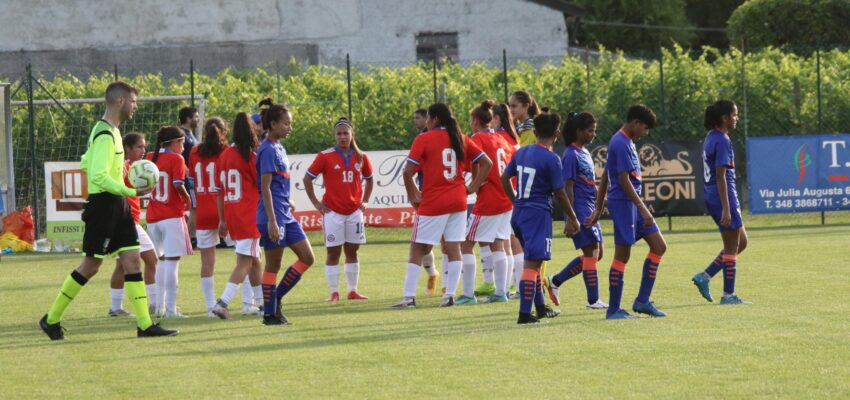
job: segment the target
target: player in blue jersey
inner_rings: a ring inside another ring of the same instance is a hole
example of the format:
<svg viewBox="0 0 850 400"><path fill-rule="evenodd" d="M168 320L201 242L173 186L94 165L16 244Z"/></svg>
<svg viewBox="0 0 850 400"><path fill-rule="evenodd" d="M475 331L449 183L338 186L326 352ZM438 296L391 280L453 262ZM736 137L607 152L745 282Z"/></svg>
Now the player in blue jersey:
<svg viewBox="0 0 850 400"><path fill-rule="evenodd" d="M592 142L596 136L596 118L589 112L571 112L568 116L563 128L566 149L562 158L563 176L566 194L574 208L577 218L584 224L578 233L572 238L576 249L581 249L583 254L570 262L557 274L551 277L545 277L544 285L547 289L551 300L556 305L560 305L559 287L568 280L582 273L587 293L587 307L593 309L606 309L608 305L599 298L597 267L598 260L602 258L602 236L597 214L594 220L595 209L602 209L604 205L596 206L597 192L593 160L585 146ZM607 182L603 181L600 191L604 192L607 188Z"/></svg>
<svg viewBox="0 0 850 400"><path fill-rule="evenodd" d="M667 314L657 309L650 297L656 278L657 269L666 250L666 243L650 212L640 197L642 187L640 166L634 142L642 137L646 136L656 123L656 116L648 106L638 104L629 108L626 122L609 142L605 174L603 178L609 181L607 206L614 224L615 252L609 276L610 303L607 313L607 319L619 319L634 318L620 307L624 283L624 273L630 257L631 247L638 239L644 239L651 248L644 262L641 284L638 295L632 306L633 311L656 317L663 317Z"/></svg>
<svg viewBox="0 0 850 400"><path fill-rule="evenodd" d="M729 100L719 100L705 109L704 125L708 132L703 145L704 177L704 196L706 207L720 231L724 248L711 264L702 272L695 274L692 280L702 296L709 301L713 301L709 288L709 280L722 269L724 273L724 293L719 304L750 304L735 295L736 265L737 256L747 247L747 236L741 216L740 206L735 185L735 163L729 132L736 127L738 116L737 108L734 102Z"/></svg>
<svg viewBox="0 0 850 400"><path fill-rule="evenodd" d="M263 115L263 127L268 132L257 153L257 172L260 185L260 203L257 209L257 225L261 235L260 242L265 251L266 263L262 281L264 308L263 325L285 325L289 323L282 311L282 299L299 281L301 277L314 262L314 255L310 244L301 226L291 213L290 194L290 167L285 148L279 141L288 137L292 130L292 117L290 111L283 105L276 104L269 107ZM280 283L276 285L277 274L280 269L284 247L289 247L298 258L286 271Z"/></svg>
<svg viewBox="0 0 850 400"><path fill-rule="evenodd" d="M519 287L520 295L520 304L518 324L538 323L540 318L556 317L560 313L545 304L540 272L540 268L543 262L551 259L552 226L551 205L553 194L567 215L564 232L569 238L577 233L580 227L570 201L565 193L560 158L549 150L560 135L560 115L544 113L534 117L534 133L537 139L536 143L520 148L505 169L500 179L507 195L514 203L514 209L510 223L524 250L524 267ZM517 177L517 191L515 195L510 181L512 177ZM536 306L536 317L531 314L532 303Z"/></svg>

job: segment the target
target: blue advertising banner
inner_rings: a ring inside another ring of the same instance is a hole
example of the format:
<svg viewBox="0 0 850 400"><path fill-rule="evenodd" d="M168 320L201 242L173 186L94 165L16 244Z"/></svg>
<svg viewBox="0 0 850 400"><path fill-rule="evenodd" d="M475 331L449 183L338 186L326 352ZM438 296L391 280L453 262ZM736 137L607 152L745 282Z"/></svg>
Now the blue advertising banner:
<svg viewBox="0 0 850 400"><path fill-rule="evenodd" d="M750 199L750 209L752 213L780 213L843 210L850 210L850 134L838 134L836 135L809 135L766 137L752 137L747 139L748 180Z"/></svg>

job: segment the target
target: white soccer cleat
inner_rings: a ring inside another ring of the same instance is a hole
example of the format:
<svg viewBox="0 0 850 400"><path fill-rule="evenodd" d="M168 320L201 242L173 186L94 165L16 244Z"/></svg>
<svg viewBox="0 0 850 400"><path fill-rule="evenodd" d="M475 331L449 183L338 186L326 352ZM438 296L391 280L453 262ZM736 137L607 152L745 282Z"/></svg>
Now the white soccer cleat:
<svg viewBox="0 0 850 400"><path fill-rule="evenodd" d="M392 305L391 308L400 309L412 308L416 308L416 304L415 299L414 297L404 297L401 301L397 303Z"/></svg>
<svg viewBox="0 0 850 400"><path fill-rule="evenodd" d="M176 308L174 312L166 310L164 314L163 313L163 318L167 318L180 319L187 318L189 317L183 314L182 314L180 310Z"/></svg>
<svg viewBox="0 0 850 400"><path fill-rule="evenodd" d="M598 310L606 309L610 306L599 298L595 303L586 305L587 308Z"/></svg>
<svg viewBox="0 0 850 400"><path fill-rule="evenodd" d="M263 308L252 305L244 305L241 312L242 315L251 316L262 316L263 314Z"/></svg>

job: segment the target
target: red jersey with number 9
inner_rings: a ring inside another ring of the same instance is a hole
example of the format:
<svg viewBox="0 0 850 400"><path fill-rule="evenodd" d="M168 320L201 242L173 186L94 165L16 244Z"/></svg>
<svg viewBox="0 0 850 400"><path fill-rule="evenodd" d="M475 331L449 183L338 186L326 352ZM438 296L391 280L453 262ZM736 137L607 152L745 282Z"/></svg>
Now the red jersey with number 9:
<svg viewBox="0 0 850 400"><path fill-rule="evenodd" d="M308 169L306 173L315 179L321 174L324 180L325 193L322 198L322 203L331 210L338 214L349 215L355 212L361 205L363 200L362 179L372 179L372 163L364 152L360 161L352 151L347 157L337 147L332 147L318 154Z"/></svg>
<svg viewBox="0 0 850 400"><path fill-rule="evenodd" d="M177 192L175 188L184 184L186 168L183 157L178 153L162 149L155 163L160 171L160 177L153 191L146 215L146 222L152 223L171 218L183 218L185 209L183 200ZM152 160L154 154L149 152L145 158Z"/></svg>
<svg viewBox="0 0 850 400"><path fill-rule="evenodd" d="M200 157L200 146L196 146L191 149L189 157L189 175L194 181L194 188L196 196L196 220L195 225L197 230L217 230L219 225L217 205L217 197L219 188L218 183L217 162L219 155L211 157Z"/></svg>
<svg viewBox="0 0 850 400"><path fill-rule="evenodd" d="M258 230L256 217L259 200L259 194L256 165L256 156L254 152L250 153L249 160L245 160L235 146L231 145L222 152L217 163L217 168L219 172L218 185L223 195L224 205L224 216L230 238L234 240L251 239L259 238L260 234Z"/></svg>
<svg viewBox="0 0 850 400"><path fill-rule="evenodd" d="M477 194L476 202L471 213L481 216L489 216L498 215L510 211L513 207L502 186L500 176L505 167L509 162L514 150L500 135L491 129L475 133L471 139L473 143L477 144L493 162L493 166L488 174L487 178Z"/></svg>
<svg viewBox="0 0 850 400"><path fill-rule="evenodd" d="M414 140L407 162L417 165L422 172L423 177L421 202L417 211L422 216L434 216L463 211L467 210L467 196L464 176L464 172L469 170L470 164L485 156L481 148L462 134L464 161L459 161L451 145L448 131L444 128L438 127L433 130L420 134Z"/></svg>

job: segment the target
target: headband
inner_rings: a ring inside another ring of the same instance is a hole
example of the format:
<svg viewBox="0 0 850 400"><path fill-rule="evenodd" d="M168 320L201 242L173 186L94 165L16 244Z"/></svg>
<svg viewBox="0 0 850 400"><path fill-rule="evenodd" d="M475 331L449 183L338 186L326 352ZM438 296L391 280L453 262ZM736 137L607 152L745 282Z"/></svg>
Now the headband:
<svg viewBox="0 0 850 400"><path fill-rule="evenodd" d="M335 129L341 126L346 126L352 129L353 129L353 125L347 120L343 119L340 120L335 123L334 128Z"/></svg>

